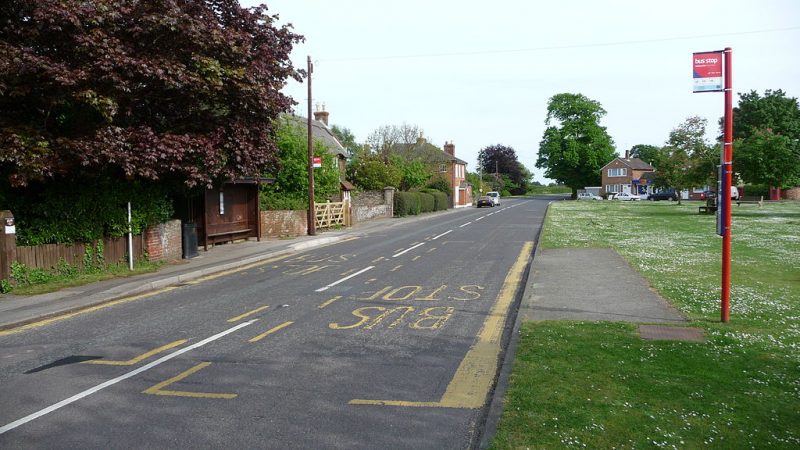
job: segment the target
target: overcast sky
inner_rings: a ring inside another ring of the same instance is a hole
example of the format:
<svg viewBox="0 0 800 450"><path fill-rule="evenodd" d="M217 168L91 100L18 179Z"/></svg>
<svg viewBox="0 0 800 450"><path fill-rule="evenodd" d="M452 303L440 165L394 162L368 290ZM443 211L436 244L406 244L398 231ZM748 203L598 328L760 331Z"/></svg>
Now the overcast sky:
<svg viewBox="0 0 800 450"><path fill-rule="evenodd" d="M497 0L472 1L405 0L401 1L241 0L244 7L266 2L270 11L307 39L292 52L294 66L305 68L307 55L314 61L313 103L324 103L331 123L351 129L360 143L380 125L415 124L422 128L428 141L441 148L446 141L455 141L456 156L468 162L469 171L477 171L477 154L482 147L500 143L514 148L520 161L535 173L535 180L546 181L534 166L543 132L548 98L560 92L580 93L601 103L607 114L601 122L612 136L619 154L636 144L662 145L671 130L691 114L708 118L710 139L718 133L717 121L723 112L723 93L692 94L692 53L732 47L734 92L782 88L789 96L800 97L800 2L795 0L725 1L592 1L562 0L554 2ZM292 81L285 91L297 101L296 113L306 116L306 86Z"/></svg>

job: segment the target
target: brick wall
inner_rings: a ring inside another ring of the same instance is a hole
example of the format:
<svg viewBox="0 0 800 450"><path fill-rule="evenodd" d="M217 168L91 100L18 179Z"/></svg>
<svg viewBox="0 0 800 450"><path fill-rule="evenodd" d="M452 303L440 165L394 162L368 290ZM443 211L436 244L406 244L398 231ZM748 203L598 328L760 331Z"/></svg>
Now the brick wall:
<svg viewBox="0 0 800 450"><path fill-rule="evenodd" d="M795 187L793 188L784 190L783 193L783 198L789 200L800 200L800 187Z"/></svg>
<svg viewBox="0 0 800 450"><path fill-rule="evenodd" d="M167 261L181 259L182 253L182 247L181 224L180 220L173 220L147 229L145 232L145 250L150 261L158 261L163 260Z"/></svg>
<svg viewBox="0 0 800 450"><path fill-rule="evenodd" d="M307 210L277 210L273 211L261 211L261 238L269 238L292 237L301 236L307 234Z"/></svg>

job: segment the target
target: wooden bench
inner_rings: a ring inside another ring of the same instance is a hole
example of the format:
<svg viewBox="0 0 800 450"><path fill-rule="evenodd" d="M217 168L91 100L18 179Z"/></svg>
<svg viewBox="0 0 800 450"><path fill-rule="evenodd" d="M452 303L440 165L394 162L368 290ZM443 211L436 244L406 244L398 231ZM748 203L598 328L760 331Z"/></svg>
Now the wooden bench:
<svg viewBox="0 0 800 450"><path fill-rule="evenodd" d="M232 231L228 231L215 233L211 233L207 235L207 241L212 244L215 244L225 242L231 242L235 240L237 235L247 234L253 231L252 227L247 229L241 229ZM206 246L205 246L207 251L207 244Z"/></svg>
<svg viewBox="0 0 800 450"><path fill-rule="evenodd" d="M705 205L707 206L699 206L698 209L698 214L712 214L716 212L717 208L716 206L709 206Z"/></svg>
<svg viewBox="0 0 800 450"><path fill-rule="evenodd" d="M743 197L738 200L735 201L737 205L737 206L741 206L741 204L757 204L759 208L763 207L763 196L761 196L757 198L755 197Z"/></svg>

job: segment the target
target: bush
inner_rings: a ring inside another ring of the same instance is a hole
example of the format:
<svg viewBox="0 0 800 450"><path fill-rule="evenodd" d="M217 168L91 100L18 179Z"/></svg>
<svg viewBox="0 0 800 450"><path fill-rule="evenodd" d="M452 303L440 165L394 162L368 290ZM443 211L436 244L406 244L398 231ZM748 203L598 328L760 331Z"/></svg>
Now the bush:
<svg viewBox="0 0 800 450"><path fill-rule="evenodd" d="M260 196L261 206L262 210L308 210L308 202L306 196L296 195L282 195L278 193L268 193L262 191Z"/></svg>
<svg viewBox="0 0 800 450"><path fill-rule="evenodd" d="M429 193L423 192L419 192L420 206L420 212L424 213L427 212L431 212L435 211L435 199L433 195Z"/></svg>
<svg viewBox="0 0 800 450"><path fill-rule="evenodd" d="M420 193L416 192L397 192L394 197L394 215L398 217L403 217L409 215L419 215L421 208Z"/></svg>
<svg viewBox="0 0 800 450"><path fill-rule="evenodd" d="M449 205L449 198L445 193L432 188L428 188L421 191L433 195L434 199L434 211L438 211L447 210Z"/></svg>
<svg viewBox="0 0 800 450"><path fill-rule="evenodd" d="M11 189L4 209L9 209L14 213L17 224L17 245L35 245L55 243L90 242L105 237L120 237L128 231L127 220L127 202L131 201L133 234L141 233L146 227L165 222L171 218L173 208L167 187L158 184L134 181L117 180L109 176L101 176L72 180L53 180L45 184L32 184L24 188Z"/></svg>

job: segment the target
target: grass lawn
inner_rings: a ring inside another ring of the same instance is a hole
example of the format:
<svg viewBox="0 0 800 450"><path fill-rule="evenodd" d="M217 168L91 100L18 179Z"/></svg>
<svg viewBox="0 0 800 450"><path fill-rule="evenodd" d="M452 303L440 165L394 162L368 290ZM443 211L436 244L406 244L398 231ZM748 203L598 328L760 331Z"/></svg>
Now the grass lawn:
<svg viewBox="0 0 800 450"><path fill-rule="evenodd" d="M564 186L531 186L528 191L528 195L540 195L563 194L571 194L571 188Z"/></svg>
<svg viewBox="0 0 800 450"><path fill-rule="evenodd" d="M715 234L715 217L697 214L697 201L680 205L663 202L587 202L568 201L553 203L548 213L540 244L545 248L574 247L613 247L650 282L652 287L692 320L690 326L703 328L708 342L641 341L634 323L554 321L523 323L502 418L492 448L800 448L800 202L767 203L761 210L752 205L733 207L731 319L726 325L719 322L721 238Z"/></svg>

